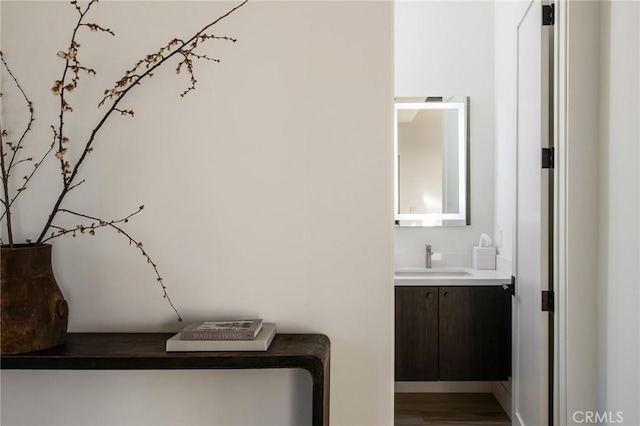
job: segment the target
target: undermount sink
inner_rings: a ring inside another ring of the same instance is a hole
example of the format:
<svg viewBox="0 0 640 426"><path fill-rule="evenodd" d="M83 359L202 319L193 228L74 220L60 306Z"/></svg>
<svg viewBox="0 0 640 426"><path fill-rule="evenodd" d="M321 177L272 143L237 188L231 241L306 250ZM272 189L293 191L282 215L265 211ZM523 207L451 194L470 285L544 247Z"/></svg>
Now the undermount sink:
<svg viewBox="0 0 640 426"><path fill-rule="evenodd" d="M401 270L395 270L395 276L400 277L450 277L471 276L467 271L458 269L439 269L435 268L431 269L425 269Z"/></svg>

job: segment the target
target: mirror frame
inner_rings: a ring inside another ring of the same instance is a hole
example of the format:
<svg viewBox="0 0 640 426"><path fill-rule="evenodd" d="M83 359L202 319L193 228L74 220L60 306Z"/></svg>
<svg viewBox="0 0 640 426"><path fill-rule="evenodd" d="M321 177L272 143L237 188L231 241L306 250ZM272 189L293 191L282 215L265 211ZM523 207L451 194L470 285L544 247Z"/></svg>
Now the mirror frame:
<svg viewBox="0 0 640 426"><path fill-rule="evenodd" d="M464 226L470 224L469 163L469 97L453 98L463 100L450 102L444 101L404 102L397 100L394 104L394 218L396 226ZM452 109L458 111L458 161L459 177L458 181L459 211L455 213L438 213L422 214L400 213L399 208L399 185L398 136L398 111L408 109ZM425 222L432 222L438 220L443 222L439 225L426 225ZM415 224L401 224L400 221L408 221L419 222Z"/></svg>

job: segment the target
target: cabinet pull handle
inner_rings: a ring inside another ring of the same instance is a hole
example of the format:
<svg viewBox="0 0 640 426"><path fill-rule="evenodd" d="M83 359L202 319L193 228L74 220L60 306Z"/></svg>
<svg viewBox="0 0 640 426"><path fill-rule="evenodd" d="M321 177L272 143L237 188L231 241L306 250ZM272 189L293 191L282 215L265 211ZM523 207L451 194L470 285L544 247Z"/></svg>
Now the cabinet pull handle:
<svg viewBox="0 0 640 426"><path fill-rule="evenodd" d="M447 297L449 294L449 292L447 291L443 293L443 297Z"/></svg>
<svg viewBox="0 0 640 426"><path fill-rule="evenodd" d="M433 297L433 296L432 292L428 292L427 294L427 298L430 299L434 298Z"/></svg>

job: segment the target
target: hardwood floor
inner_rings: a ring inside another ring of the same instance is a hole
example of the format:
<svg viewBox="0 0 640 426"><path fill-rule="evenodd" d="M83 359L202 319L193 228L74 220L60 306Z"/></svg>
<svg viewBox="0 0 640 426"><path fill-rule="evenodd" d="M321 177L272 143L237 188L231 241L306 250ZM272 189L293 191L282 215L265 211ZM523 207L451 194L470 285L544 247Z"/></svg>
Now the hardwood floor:
<svg viewBox="0 0 640 426"><path fill-rule="evenodd" d="M465 426L477 425L488 426L500 426L511 425L511 421L491 393L395 393L395 426L424 426L428 425Z"/></svg>

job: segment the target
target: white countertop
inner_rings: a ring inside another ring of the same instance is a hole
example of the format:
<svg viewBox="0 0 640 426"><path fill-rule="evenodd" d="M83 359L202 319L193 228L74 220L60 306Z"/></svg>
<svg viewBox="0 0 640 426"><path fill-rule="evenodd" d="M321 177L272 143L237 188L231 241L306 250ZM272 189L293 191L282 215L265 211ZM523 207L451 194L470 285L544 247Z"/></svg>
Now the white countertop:
<svg viewBox="0 0 640 426"><path fill-rule="evenodd" d="M451 268L399 268L395 270L395 286L472 286L495 285L509 284L512 278L495 270L479 270L471 268L459 267L453 267Z"/></svg>

